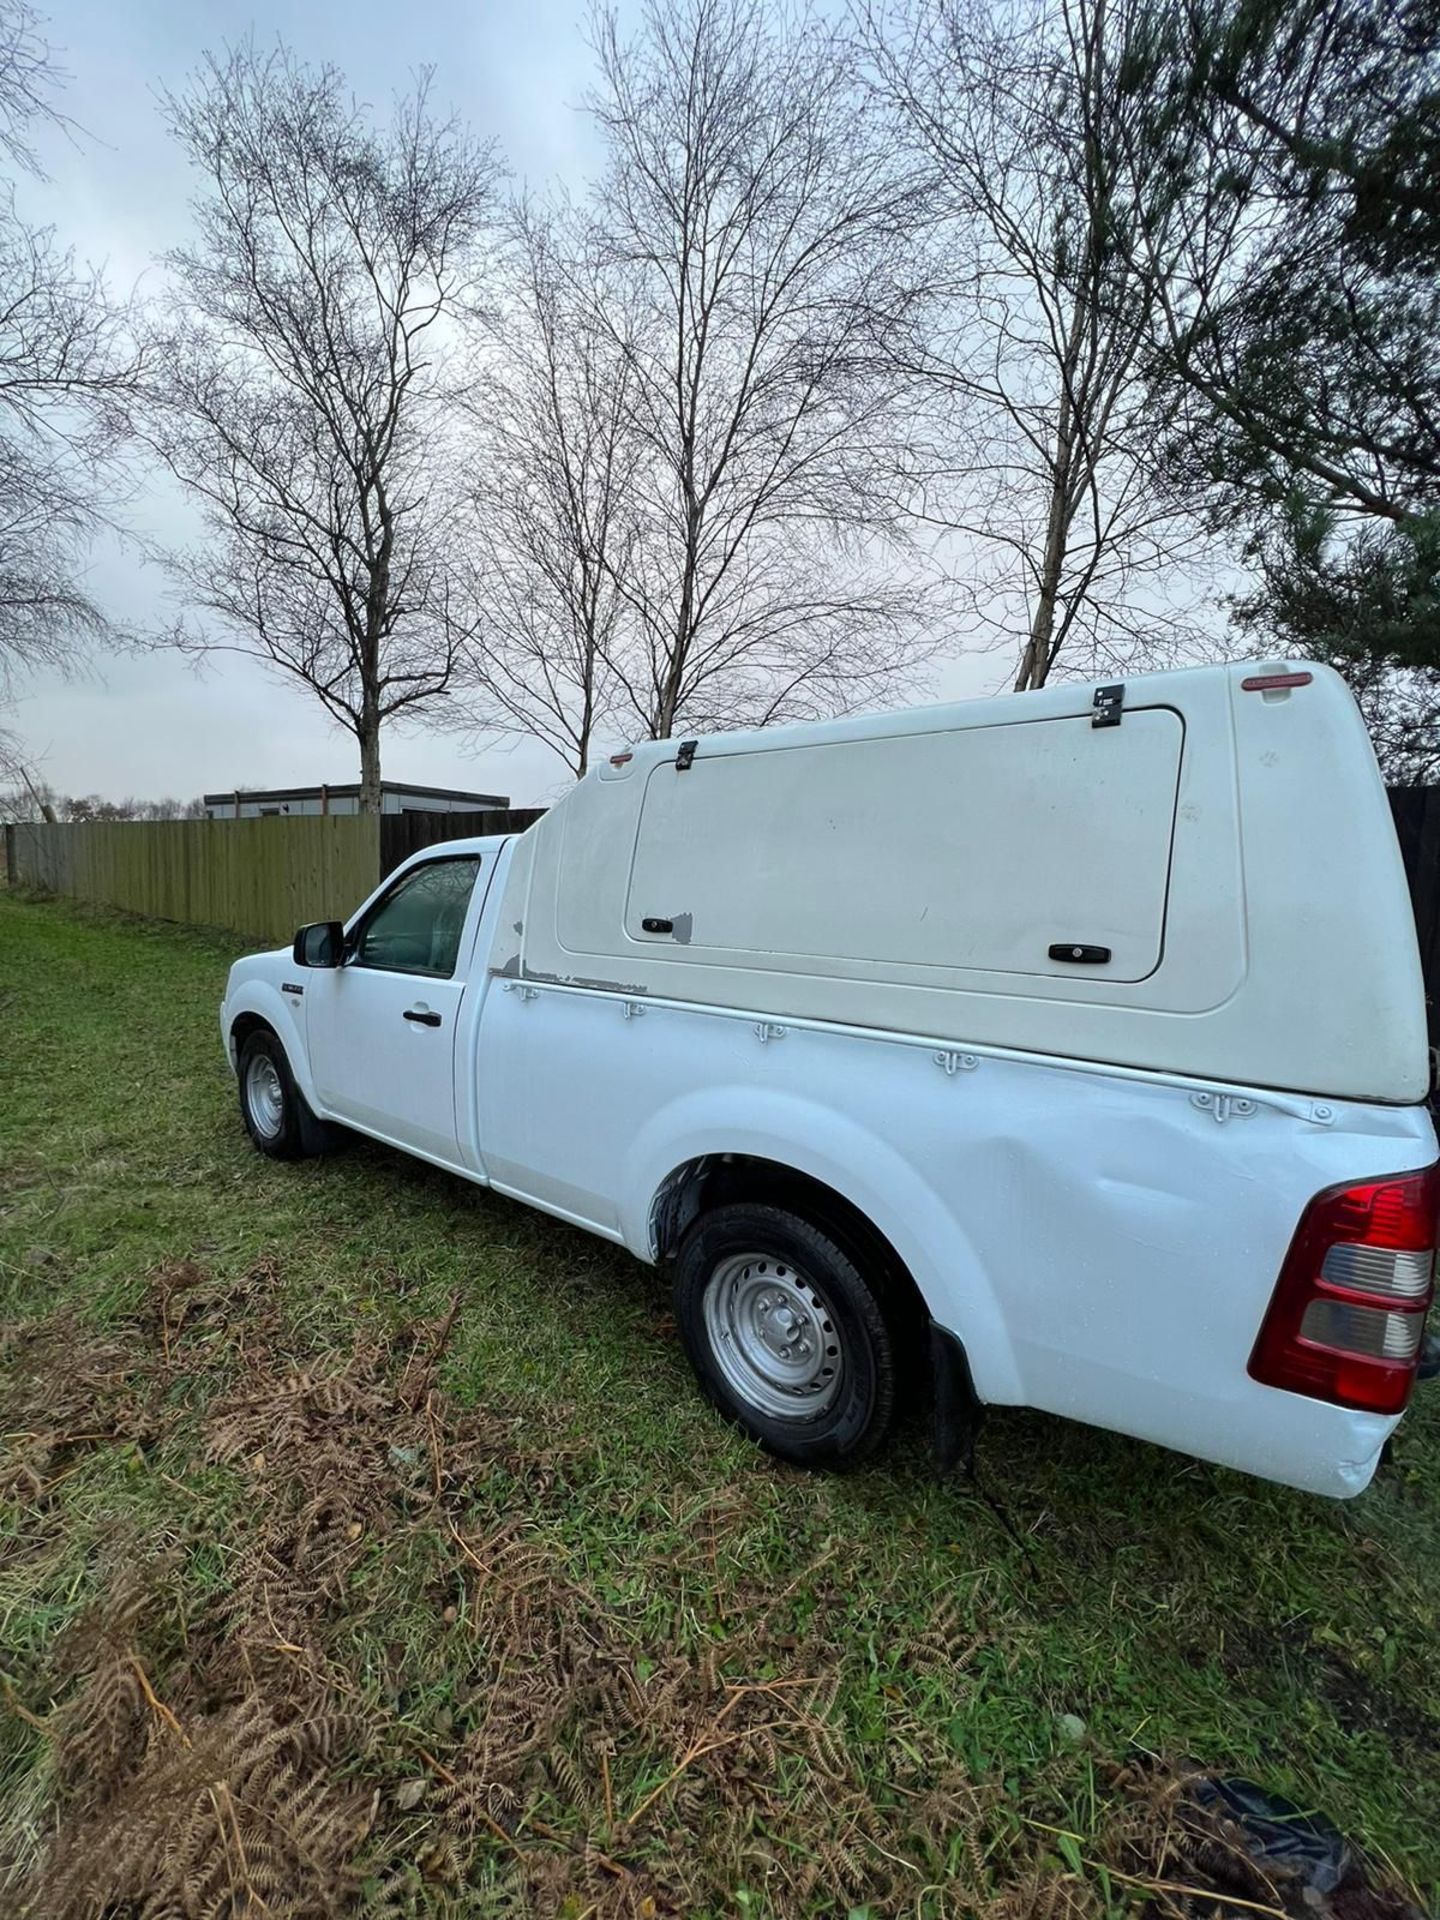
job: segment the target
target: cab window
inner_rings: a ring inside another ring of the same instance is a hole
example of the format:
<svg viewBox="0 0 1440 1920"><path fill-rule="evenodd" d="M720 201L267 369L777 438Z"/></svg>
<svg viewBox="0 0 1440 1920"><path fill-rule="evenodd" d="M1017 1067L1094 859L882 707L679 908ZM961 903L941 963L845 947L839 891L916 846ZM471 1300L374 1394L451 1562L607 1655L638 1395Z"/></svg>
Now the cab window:
<svg viewBox="0 0 1440 1920"><path fill-rule="evenodd" d="M480 867L479 856L459 856L432 861L408 871L373 909L360 929L351 965L447 978L455 971L466 913Z"/></svg>

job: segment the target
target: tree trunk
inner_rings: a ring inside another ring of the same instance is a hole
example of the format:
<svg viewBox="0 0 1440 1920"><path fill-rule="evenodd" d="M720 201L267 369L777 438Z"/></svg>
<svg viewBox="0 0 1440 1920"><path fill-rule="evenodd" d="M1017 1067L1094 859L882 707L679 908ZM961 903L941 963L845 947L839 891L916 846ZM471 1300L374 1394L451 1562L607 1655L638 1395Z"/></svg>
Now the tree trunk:
<svg viewBox="0 0 1440 1920"><path fill-rule="evenodd" d="M667 739L674 733L683 674L692 638L691 623L694 600L695 570L693 556L696 540L692 515L691 531L687 537L690 550L686 558L679 613L677 618L672 651L666 667L652 738Z"/></svg>
<svg viewBox="0 0 1440 1920"><path fill-rule="evenodd" d="M587 617L582 688L582 708L577 731L575 777L582 780L588 769L592 733L594 726L595 680L599 655L599 645L595 635L593 619Z"/></svg>
<svg viewBox="0 0 1440 1920"><path fill-rule="evenodd" d="M26 768L22 765L19 770L22 779L40 813L43 822L49 824L57 824L57 816L53 806L39 793Z"/></svg>
<svg viewBox="0 0 1440 1920"><path fill-rule="evenodd" d="M1061 573L1066 552L1064 490L1058 472L1052 489L1037 605L1015 683L1015 691L1038 689L1046 683L1051 662L1051 648Z"/></svg>
<svg viewBox="0 0 1440 1920"><path fill-rule="evenodd" d="M1061 397L1039 585L1039 597L1013 690L1020 691L1038 689L1046 684L1052 660L1052 644L1060 586L1068 549L1071 520L1072 468L1075 462L1075 435L1068 393Z"/></svg>
<svg viewBox="0 0 1440 1920"><path fill-rule="evenodd" d="M692 625L695 615L698 557L703 509L697 499L694 472L694 412L684 418L681 480L685 506L685 543L680 600L671 652L666 667L652 737L667 740L674 732L685 668L693 638ZM685 364L683 343L679 360L682 370Z"/></svg>
<svg viewBox="0 0 1440 1920"><path fill-rule="evenodd" d="M360 749L361 770L359 804L360 814L377 815L381 812L381 789L380 730L379 714L367 700L357 730Z"/></svg>
<svg viewBox="0 0 1440 1920"><path fill-rule="evenodd" d="M378 543L372 544L364 617L364 628L359 638L359 654L361 705L359 735L361 758L361 787L358 810L363 814L379 815L381 811L380 779L381 667L382 636L387 632L387 616L394 620L390 602L390 566L394 544L394 518L382 472L377 467L373 476L374 503L379 527Z"/></svg>

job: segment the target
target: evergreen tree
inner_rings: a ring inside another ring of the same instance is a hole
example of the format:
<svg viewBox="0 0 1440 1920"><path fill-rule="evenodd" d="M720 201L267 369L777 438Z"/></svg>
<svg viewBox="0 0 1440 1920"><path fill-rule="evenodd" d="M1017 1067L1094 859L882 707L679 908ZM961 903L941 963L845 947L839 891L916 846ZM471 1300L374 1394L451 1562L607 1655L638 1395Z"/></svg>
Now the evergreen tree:
<svg viewBox="0 0 1440 1920"><path fill-rule="evenodd" d="M1350 676L1370 714L1409 712L1405 727L1382 726L1377 739L1393 775L1436 766L1440 751L1416 740L1416 718L1433 726L1440 669L1440 217L1440 0L1378 5L1369 0L1178 0L1143 18L1133 42L1131 80L1151 98L1146 145L1133 156L1136 169L1160 164L1193 209L1182 270L1164 276L1154 374L1175 396L1177 422L1169 453L1178 484L1209 483L1219 519L1244 529L1261 584L1236 610L1256 638L1330 658Z"/></svg>

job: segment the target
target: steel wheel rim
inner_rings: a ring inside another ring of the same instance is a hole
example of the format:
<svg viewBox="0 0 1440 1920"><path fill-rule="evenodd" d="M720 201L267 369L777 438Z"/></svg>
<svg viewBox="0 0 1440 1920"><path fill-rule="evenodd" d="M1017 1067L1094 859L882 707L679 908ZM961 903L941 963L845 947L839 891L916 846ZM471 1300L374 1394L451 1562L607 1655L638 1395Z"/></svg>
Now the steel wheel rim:
<svg viewBox="0 0 1440 1920"><path fill-rule="evenodd" d="M812 1420L832 1405L840 1390L845 1365L840 1335L828 1302L804 1272L775 1255L752 1251L727 1257L716 1264L704 1293L703 1312L708 1341L718 1369L738 1401L773 1420Z"/></svg>
<svg viewBox="0 0 1440 1920"><path fill-rule="evenodd" d="M246 1097L249 1114L257 1132L269 1140L280 1134L284 1119L284 1092L276 1066L267 1054L257 1053L251 1058L246 1071Z"/></svg>

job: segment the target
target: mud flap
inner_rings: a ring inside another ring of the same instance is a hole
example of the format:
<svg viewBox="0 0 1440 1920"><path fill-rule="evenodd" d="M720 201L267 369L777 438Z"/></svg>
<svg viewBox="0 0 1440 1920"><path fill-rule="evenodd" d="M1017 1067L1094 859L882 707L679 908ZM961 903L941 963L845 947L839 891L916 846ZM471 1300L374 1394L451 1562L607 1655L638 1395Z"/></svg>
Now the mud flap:
<svg viewBox="0 0 1440 1920"><path fill-rule="evenodd" d="M933 1394L933 1452L938 1472L949 1472L963 1462L968 1472L973 1472L974 1443L983 1419L984 1407L976 1395L965 1349L957 1337L931 1320L930 1325L930 1351Z"/></svg>

